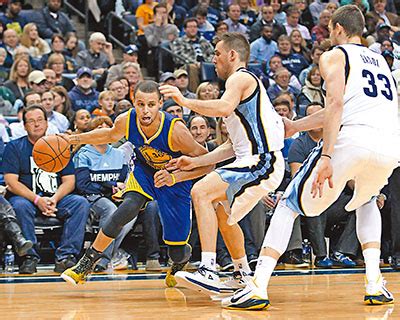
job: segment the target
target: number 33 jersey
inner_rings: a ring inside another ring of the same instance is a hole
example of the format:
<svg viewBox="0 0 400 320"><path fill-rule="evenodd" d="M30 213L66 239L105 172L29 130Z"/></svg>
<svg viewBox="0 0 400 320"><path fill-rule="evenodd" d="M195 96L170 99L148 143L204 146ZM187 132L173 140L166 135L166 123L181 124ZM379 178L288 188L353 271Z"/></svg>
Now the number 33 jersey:
<svg viewBox="0 0 400 320"><path fill-rule="evenodd" d="M342 50L346 59L345 73L346 77L346 82L344 98L344 107L341 124L344 126L353 125L363 125L383 130L387 132L392 131L397 131L398 123L397 112L398 114L398 105L397 88L389 67L383 56L376 53L363 46L355 44L343 44L335 48Z"/></svg>

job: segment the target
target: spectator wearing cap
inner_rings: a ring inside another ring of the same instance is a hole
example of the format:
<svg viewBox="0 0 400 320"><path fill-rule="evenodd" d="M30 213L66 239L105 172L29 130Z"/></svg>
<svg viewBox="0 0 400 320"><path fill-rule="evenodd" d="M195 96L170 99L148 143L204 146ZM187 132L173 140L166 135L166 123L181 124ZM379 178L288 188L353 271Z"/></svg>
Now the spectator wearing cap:
<svg viewBox="0 0 400 320"><path fill-rule="evenodd" d="M45 74L41 71L37 70L33 70L30 74L29 73L28 80L31 90L37 93L41 94L45 92L46 90L46 86L47 80Z"/></svg>
<svg viewBox="0 0 400 320"><path fill-rule="evenodd" d="M46 6L42 9L33 17L32 22L35 22L38 27L40 37L47 39L51 39L54 34L61 34L65 36L68 32L75 32L75 29L72 23L66 14L61 11L62 0L48 0Z"/></svg>
<svg viewBox="0 0 400 320"><path fill-rule="evenodd" d="M374 33L379 22L382 21L388 26L393 27L393 31L399 31L400 21L398 15L386 11L385 6L386 8L387 0L373 0L373 9L365 15L366 26L369 34L373 34Z"/></svg>
<svg viewBox="0 0 400 320"><path fill-rule="evenodd" d="M327 10L323 10L319 16L319 23L312 28L312 34L315 35L315 38L318 43L322 43L320 42L324 40L329 38L329 31L328 27L332 14Z"/></svg>
<svg viewBox="0 0 400 320"><path fill-rule="evenodd" d="M168 99L163 103L162 110L168 113L181 119L183 119L183 107L179 105L172 99Z"/></svg>
<svg viewBox="0 0 400 320"><path fill-rule="evenodd" d="M369 44L369 49L379 54L383 51L381 48L382 43L386 40L390 41L390 33L391 27L385 23L381 23L377 25L376 30L376 35L374 39L376 41L370 45ZM373 37L369 36L367 37L370 39Z"/></svg>
<svg viewBox="0 0 400 320"><path fill-rule="evenodd" d="M170 72L164 72L160 77L159 81L160 85L164 85L165 84L175 86L176 77L175 77L174 73Z"/></svg>
<svg viewBox="0 0 400 320"><path fill-rule="evenodd" d="M97 107L98 103L99 92L91 87L94 83L92 70L86 67L81 67L77 72L77 85L70 91L69 91L68 95L72 103L72 108L75 112L80 109L85 109L91 112Z"/></svg>
<svg viewBox="0 0 400 320"><path fill-rule="evenodd" d="M176 78L175 84L179 89L184 97L190 99L196 99L197 97L195 93L190 91L189 91L188 87L189 83L188 73L186 70L182 69L178 69L174 71L174 74ZM188 111L190 114L190 109L189 111Z"/></svg>
<svg viewBox="0 0 400 320"><path fill-rule="evenodd" d="M0 22L1 22L5 25L7 29L12 29L16 31L19 36L21 34L24 27L27 22L25 18L24 17L20 15L20 13L22 9L23 0L9 0L8 3L7 9L5 13L0 15Z"/></svg>
<svg viewBox="0 0 400 320"><path fill-rule="evenodd" d="M123 51L123 60L120 64L116 64L112 66L108 69L107 77L106 81L105 86L108 87L112 81L116 80L123 76L123 68L126 63L138 63L138 51L139 51L138 47L134 44L129 44L131 45L126 46Z"/></svg>
<svg viewBox="0 0 400 320"><path fill-rule="evenodd" d="M239 5L240 4L238 4L233 3L228 6L227 12L228 18L224 21L228 26L228 32L238 32L243 34L247 36L248 30L246 26L239 22L241 13L241 9Z"/></svg>
<svg viewBox="0 0 400 320"><path fill-rule="evenodd" d="M105 36L99 32L95 32L90 36L89 41L89 49L81 51L77 54L76 61L79 67L83 67L84 66L92 69L93 75L102 75L106 71L109 66L114 64L115 60L112 49L112 44L109 42L107 42Z"/></svg>

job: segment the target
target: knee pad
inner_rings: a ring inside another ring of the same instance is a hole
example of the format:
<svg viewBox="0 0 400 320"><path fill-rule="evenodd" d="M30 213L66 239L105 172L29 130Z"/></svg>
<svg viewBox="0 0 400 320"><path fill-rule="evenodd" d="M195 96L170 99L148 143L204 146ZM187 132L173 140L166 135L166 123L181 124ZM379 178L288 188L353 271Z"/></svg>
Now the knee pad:
<svg viewBox="0 0 400 320"><path fill-rule="evenodd" d="M124 197L124 199L122 203L114 213L115 214L110 215L105 223L105 227L102 229L104 234L109 237L114 239L117 237L124 226L138 216L141 209L144 205L149 199L143 195L139 193L135 192L128 192Z"/></svg>
<svg viewBox="0 0 400 320"><path fill-rule="evenodd" d="M381 214L376 203L376 198L374 198L356 210L356 229L358 238L361 244L365 244L371 242L381 242L381 235L382 225Z"/></svg>
<svg viewBox="0 0 400 320"><path fill-rule="evenodd" d="M172 245L168 245L168 254L171 259L174 263L183 263L188 261L191 255L191 247L188 243L184 245L175 245L177 246Z"/></svg>

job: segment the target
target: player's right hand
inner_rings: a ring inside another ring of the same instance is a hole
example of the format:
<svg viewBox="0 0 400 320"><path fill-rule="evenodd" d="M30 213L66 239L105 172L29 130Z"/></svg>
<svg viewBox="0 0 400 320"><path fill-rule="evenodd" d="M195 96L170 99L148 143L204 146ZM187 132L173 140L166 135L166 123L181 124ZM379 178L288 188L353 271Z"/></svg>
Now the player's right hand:
<svg viewBox="0 0 400 320"><path fill-rule="evenodd" d="M177 103L181 106L184 106L185 104L185 99L181 92L177 87L169 85L163 85L159 87L160 91L160 92L164 97L166 99L171 98Z"/></svg>
<svg viewBox="0 0 400 320"><path fill-rule="evenodd" d="M282 119L284 123L285 129L285 138L288 138L292 136L296 133L297 133L296 129L294 127L294 123L295 121L290 120L287 118L283 117Z"/></svg>
<svg viewBox="0 0 400 320"><path fill-rule="evenodd" d="M187 156L181 156L181 157L170 160L166 166L164 167L169 171L173 171L178 170L189 171L195 168L196 168L194 158Z"/></svg>

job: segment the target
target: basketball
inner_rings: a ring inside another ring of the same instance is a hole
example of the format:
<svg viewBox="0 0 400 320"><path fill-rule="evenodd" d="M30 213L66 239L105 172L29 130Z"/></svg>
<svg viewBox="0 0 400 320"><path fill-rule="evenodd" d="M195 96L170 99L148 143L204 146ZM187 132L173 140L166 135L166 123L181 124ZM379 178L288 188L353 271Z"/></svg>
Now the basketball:
<svg viewBox="0 0 400 320"><path fill-rule="evenodd" d="M34 145L32 154L34 161L39 168L47 172L58 172L65 168L69 162L70 158L70 150L68 142L60 136L52 135L50 136L45 136L39 139Z"/></svg>

